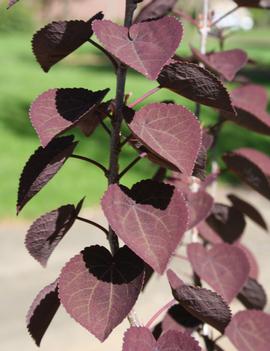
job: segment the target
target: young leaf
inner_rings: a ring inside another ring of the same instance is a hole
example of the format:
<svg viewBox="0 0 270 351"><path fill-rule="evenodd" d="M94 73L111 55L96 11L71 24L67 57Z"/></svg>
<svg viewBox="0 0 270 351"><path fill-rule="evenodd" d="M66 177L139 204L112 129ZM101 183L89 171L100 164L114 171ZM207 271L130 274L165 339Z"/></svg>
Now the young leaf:
<svg viewBox="0 0 270 351"><path fill-rule="evenodd" d="M248 260L242 250L232 245L226 244L216 244L208 251L200 244L195 243L188 246L188 256L194 271L198 274L200 278L204 280L219 294L229 303L233 300L241 290L248 278L250 269Z"/></svg>
<svg viewBox="0 0 270 351"><path fill-rule="evenodd" d="M234 111L230 97L226 89L221 82L215 75L198 65L188 62L178 61L165 66L158 77L158 81L161 87L166 88L195 102L223 110L234 114Z"/></svg>
<svg viewBox="0 0 270 351"><path fill-rule="evenodd" d="M227 196L235 208L236 208L256 223L265 230L267 231L268 227L266 222L261 214L254 206L247 202L241 199L237 196L233 194L232 194L227 195Z"/></svg>
<svg viewBox="0 0 270 351"><path fill-rule="evenodd" d="M84 43L89 40L93 33L92 26L92 22L97 19L101 20L105 16L100 12L87 21L78 20L53 22L47 25L34 34L32 41L32 48L38 62L44 71L48 72L51 67L80 47Z"/></svg>
<svg viewBox="0 0 270 351"><path fill-rule="evenodd" d="M115 232L130 248L156 271L162 275L173 252L179 243L187 227L188 217L188 212L186 203L181 193L175 189L172 196L172 186L150 181L143 181L134 186L131 190L121 188L116 184L110 185L102 200L102 207L109 223Z"/></svg>
<svg viewBox="0 0 270 351"><path fill-rule="evenodd" d="M65 136L51 141L45 148L39 147L26 163L21 175L19 185L17 205L17 213L19 213L28 201L40 191L54 176L60 169L68 158L72 153L77 144L78 143L73 141L73 136Z"/></svg>
<svg viewBox="0 0 270 351"><path fill-rule="evenodd" d="M27 314L26 321L28 330L38 346L40 346L41 341L46 331L58 309L60 305L60 302L58 296L58 279L55 282L47 286L41 290L34 300Z"/></svg>
<svg viewBox="0 0 270 351"><path fill-rule="evenodd" d="M181 23L173 17L164 17L164 18L145 22L132 25L129 29L118 25L108 20L98 21L93 22L93 28L95 33L100 41L110 53L117 57L121 61L144 75L151 80L156 80L163 67L169 60L175 52L178 47L182 37L183 31Z"/></svg>
<svg viewBox="0 0 270 351"><path fill-rule="evenodd" d="M200 124L193 113L182 106L172 104L154 103L144 107L137 112L129 126L132 132L153 152L159 156L167 160L174 165L183 173L188 176L192 174L194 166L201 144L202 135Z"/></svg>
<svg viewBox="0 0 270 351"><path fill-rule="evenodd" d="M185 284L182 282L177 287L175 284L176 280L173 276L172 284L170 280L172 275L176 273L169 271L168 274L168 278L171 285L172 291L174 297L184 309L185 309L192 315L203 322L208 324L212 326L216 329L223 333L231 318L231 313L228 305L224 301L221 296L209 290L203 288L190 286Z"/></svg>
<svg viewBox="0 0 270 351"><path fill-rule="evenodd" d="M141 9L141 10L138 14L134 22L136 23L144 21L151 19L157 19L163 17L167 15L171 12L177 1L178 0L152 0L151 2Z"/></svg>
<svg viewBox="0 0 270 351"><path fill-rule="evenodd" d="M234 0L235 4L236 2L238 6L245 7L255 8L270 9L270 0Z"/></svg>
<svg viewBox="0 0 270 351"><path fill-rule="evenodd" d="M144 327L130 327L126 332L124 336L123 347L122 351L188 351L202 351L197 342L197 341L187 334L178 331L170 330L165 333L156 341L154 337L149 329Z"/></svg>
<svg viewBox="0 0 270 351"><path fill-rule="evenodd" d="M237 297L240 302L248 309L250 309L263 310L266 305L267 301L267 297L265 292L263 288L255 279L249 278L248 279L246 283L240 292Z"/></svg>
<svg viewBox="0 0 270 351"><path fill-rule="evenodd" d="M71 205L66 205L59 208L43 215L33 222L27 233L25 243L26 247L29 252L41 265L45 267L50 256L58 244L69 230L72 226L82 206L83 200L81 200L77 206Z"/></svg>
<svg viewBox="0 0 270 351"><path fill-rule="evenodd" d="M114 257L106 248L99 246L92 246L84 249L82 252L71 259L62 270L59 280L59 295L61 302L69 314L78 322L101 341L105 340L116 326L125 318L132 308L136 301L142 287L144 266L143 262L131 251L126 246L119 249Z"/></svg>
<svg viewBox="0 0 270 351"><path fill-rule="evenodd" d="M235 77L238 71L244 67L247 64L248 58L247 54L241 49L236 49L225 51L213 53L207 55L200 53L200 51L192 47L192 52L195 57L207 67L212 71L220 75L228 81L232 81Z"/></svg>
<svg viewBox="0 0 270 351"><path fill-rule="evenodd" d="M239 351L268 351L270 342L270 315L260 311L252 310L242 311L235 314L231 322L227 328L225 334Z"/></svg>
<svg viewBox="0 0 270 351"><path fill-rule="evenodd" d="M77 125L80 121L87 120L93 116L93 112L97 106L103 99L110 89L107 89L94 92L83 88L68 88L64 89L51 89L43 93L32 103L29 115L30 115L31 122L39 137L42 145L45 147L53 138Z"/></svg>
<svg viewBox="0 0 270 351"><path fill-rule="evenodd" d="M229 169L230 170L241 178L241 179L255 190L268 199L270 199L270 158L266 155L256 150L247 148L243 148L235 150L234 152L227 153L223 157L223 159Z"/></svg>

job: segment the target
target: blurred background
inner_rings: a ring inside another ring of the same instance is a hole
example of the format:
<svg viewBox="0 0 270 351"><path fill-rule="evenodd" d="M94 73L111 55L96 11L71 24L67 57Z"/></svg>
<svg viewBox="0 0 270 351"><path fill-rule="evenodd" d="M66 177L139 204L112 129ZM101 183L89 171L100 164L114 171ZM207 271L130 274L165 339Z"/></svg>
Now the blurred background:
<svg viewBox="0 0 270 351"><path fill-rule="evenodd" d="M10 10L6 10L7 0L0 0L0 7L0 232L2 245L1 252L3 264L0 270L1 283L4 287L2 304L0 312L3 327L0 333L0 346L2 350L14 351L19 346L21 350L31 351L36 349L25 330L24 323L24 315L34 296L44 285L54 279L64 262L90 241L86 236L89 228L82 224L76 225L72 230L73 236L65 241L65 245L59 244L59 257L53 257L49 269L45 273L27 254L23 245L24 235L32 219L63 204L76 203L86 195L86 215L103 222L103 216L96 208L107 184L100 176L100 171L78 160L70 159L56 176L25 208L19 218L15 218L16 199L19 176L26 161L39 145L38 138L29 121L28 110L31 103L39 94L50 88L82 87L93 90L110 88L112 98L115 91L115 80L109 62L92 46L86 43L81 48L52 68L46 75L36 62L31 49L31 39L35 31L52 20L67 19L88 19L99 11L103 11L106 18L121 23L124 9L124 0L22 0ZM249 58L257 63L248 65L241 71L240 75L266 87L270 95L270 18L269 11L243 9L235 13L221 23L225 26L233 25L234 29L225 44L225 49L240 48L249 53ZM56 350L56 345L68 351L81 349L95 351L108 350L110 343L100 345L83 330L61 312L54 325L55 329L44 344L43 350ZM224 152L241 146L254 147L270 155L270 139L229 123L222 128L222 134L218 147L218 157ZM90 139L83 138L79 131L75 131L76 137L80 142L77 153L91 157L106 165L108 161L108 138L102 129L98 129ZM127 91L132 93L131 101L157 85L149 81L130 69L127 82ZM177 53L183 57L191 55L189 45L199 47L199 34L184 21L185 35ZM123 181L128 185L152 175L156 168L147 161L142 160ZM148 99L146 103L164 100L173 100L194 110L194 103L165 90ZM167 302L169 290L159 291L159 281L153 284L150 290L155 297L149 311L160 305L162 299ZM261 264L266 265L265 258L270 248L261 232L255 246ZM210 4L218 17L234 6L231 0L224 1L212 0ZM184 6L185 12L196 13L200 12L202 2L197 0L179 0L179 7ZM220 199L224 198L224 193L238 184L233 177L225 176L220 187ZM217 117L212 109L202 108L202 118L204 125L213 124ZM248 193L249 197L256 201L257 207L262 208L265 216L269 215L268 204L261 196ZM135 156L134 151L126 146L121 163L123 167ZM218 42L211 37L208 42L208 50L218 49ZM259 230L251 224L249 234L250 246L254 246L251 236ZM113 337L117 346L123 328L118 330ZM100 233L93 232L90 237L101 243ZM270 287L269 274L263 272L262 276ZM142 304L139 310L146 312ZM78 339L83 341L78 347ZM72 341L66 335L71 335ZM241 188L240 192L247 191Z"/></svg>

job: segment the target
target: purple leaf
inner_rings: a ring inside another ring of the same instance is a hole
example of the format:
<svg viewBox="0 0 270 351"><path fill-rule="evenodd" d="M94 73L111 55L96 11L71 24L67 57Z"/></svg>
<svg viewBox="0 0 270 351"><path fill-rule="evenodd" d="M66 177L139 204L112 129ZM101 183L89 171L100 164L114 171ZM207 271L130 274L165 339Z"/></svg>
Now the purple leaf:
<svg viewBox="0 0 270 351"><path fill-rule="evenodd" d="M135 185L129 192L127 188L123 190L117 184L110 185L102 200L102 207L109 223L118 236L139 256L155 270L162 275L170 258L180 241L187 227L188 216L188 212L185 201L181 193L176 190L172 191L173 187L152 181L143 181Z"/></svg>
<svg viewBox="0 0 270 351"><path fill-rule="evenodd" d="M66 234L72 226L82 206L83 201L82 199L76 208L74 205L66 205L59 208L43 215L33 222L27 233L25 243L26 247L29 252L41 265L45 267L49 258L56 247Z"/></svg>
<svg viewBox="0 0 270 351"><path fill-rule="evenodd" d="M185 309L192 315L203 322L207 323L223 333L231 318L231 314L230 310L228 306L224 301L221 296L209 290L199 287L195 287L184 284L176 285L175 286L176 280L174 276L171 284L170 277L168 274L168 278L171 285L172 291L174 297L184 309Z"/></svg>
<svg viewBox="0 0 270 351"><path fill-rule="evenodd" d="M230 171L231 171L237 175L246 183L262 195L269 199L270 199L270 185L269 181L270 177L270 157L256 150L247 148L243 148L235 150L234 152L228 153L223 156L223 159Z"/></svg>
<svg viewBox="0 0 270 351"><path fill-rule="evenodd" d="M268 230L268 226L260 212L252 205L249 203L241 199L237 196L232 194L227 195L227 196L235 208L236 208L260 226L267 231Z"/></svg>
<svg viewBox="0 0 270 351"><path fill-rule="evenodd" d="M73 136L66 136L64 137L58 138L50 142L45 148L39 147L26 163L21 175L19 185L17 205L17 213L19 213L28 201L40 191L54 176L60 169L68 158L72 153L78 142L73 142Z"/></svg>
<svg viewBox="0 0 270 351"><path fill-rule="evenodd" d="M239 351L268 351L270 342L270 315L260 311L252 310L247 311L243 311L239 312L233 317L231 322L227 328L225 334Z"/></svg>
<svg viewBox="0 0 270 351"><path fill-rule="evenodd" d="M52 22L41 29L33 35L32 48L37 60L45 72L49 71L51 67L77 49L83 44L90 39L93 33L92 26L92 22L97 19L101 20L104 15L100 12L86 22L81 20L63 21Z"/></svg>
<svg viewBox="0 0 270 351"><path fill-rule="evenodd" d="M145 22L132 25L129 29L118 25L108 20L98 21L93 22L93 29L99 40L103 44L107 50L125 64L131 67L144 75L151 80L157 79L160 71L173 55L178 47L182 37L183 31L181 23L173 17L163 17L165 18Z"/></svg>
<svg viewBox="0 0 270 351"><path fill-rule="evenodd" d="M208 252L201 244L190 244L188 247L188 257L195 272L229 303L233 300L241 290L248 278L250 269L248 260L242 250L232 245L223 243L214 245Z"/></svg>
<svg viewBox="0 0 270 351"><path fill-rule="evenodd" d="M8 8L7 6L8 10L10 8L18 2L20 0L9 0L8 3Z"/></svg>
<svg viewBox="0 0 270 351"><path fill-rule="evenodd" d="M234 101L234 103L242 104L250 102L255 106L259 106L261 109L265 110L267 109L268 101L268 95L267 91L263 86L254 84L246 84L248 85L244 85L237 88L232 91L231 95Z"/></svg>
<svg viewBox="0 0 270 351"><path fill-rule="evenodd" d="M238 6L242 7L259 8L266 9L270 9L270 0L234 0L235 4L236 2ZM255 350L258 351L260 350Z"/></svg>
<svg viewBox="0 0 270 351"><path fill-rule="evenodd" d="M61 302L69 314L78 322L101 341L105 340L116 326L121 323L130 311L135 303L142 287L144 266L143 262L131 251L126 247L120 248L114 256L104 247L96 246L92 246L83 250L81 254L77 255L70 260L62 270L59 280L59 294Z"/></svg>
<svg viewBox="0 0 270 351"><path fill-rule="evenodd" d="M41 341L46 331L58 309L60 305L60 302L58 296L58 279L55 282L49 285L42 289L36 297L31 306L28 312L26 320L28 330L38 346L40 346Z"/></svg>
<svg viewBox="0 0 270 351"><path fill-rule="evenodd" d="M246 226L245 218L241 212L237 208L218 203L215 203L211 214L206 221L209 226L221 237L224 242L233 243L239 239L242 235Z"/></svg>
<svg viewBox="0 0 270 351"><path fill-rule="evenodd" d="M250 268L249 277L254 279L258 279L259 273L259 269L257 261L254 255L246 246L239 242L235 243L234 246L236 246L243 251L246 256L246 257L248 260Z"/></svg>
<svg viewBox="0 0 270 351"><path fill-rule="evenodd" d="M136 23L144 21L151 19L157 19L163 17L167 15L171 12L175 5L177 1L178 0L152 0L151 2L141 9L141 10L136 17L135 21L134 22Z"/></svg>
<svg viewBox="0 0 270 351"><path fill-rule="evenodd" d="M156 341L154 337L149 329L144 327L130 327L126 332L124 336L123 348L122 351L188 351L202 351L197 342L197 341L187 334L172 330L166 332Z"/></svg>
<svg viewBox="0 0 270 351"><path fill-rule="evenodd" d="M263 310L266 305L267 301L267 297L265 292L263 288L255 279L249 278L248 279L246 283L240 292L237 297L240 302L248 309L250 309Z"/></svg>
<svg viewBox="0 0 270 351"><path fill-rule="evenodd" d="M40 95L32 104L30 111L30 116L31 122L39 137L42 145L45 147L53 138L77 125L79 121L87 120L93 116L93 112L97 106L103 99L110 89L94 92L81 88L74 88L72 89L68 88L66 89L51 89Z"/></svg>
<svg viewBox="0 0 270 351"><path fill-rule="evenodd" d="M234 111L230 97L226 89L220 80L215 75L198 65L191 63L178 61L164 67L159 76L158 81L161 87L166 88L195 102L220 109L234 114Z"/></svg>
<svg viewBox="0 0 270 351"><path fill-rule="evenodd" d="M193 170L196 159L201 146L201 131L200 124L193 113L182 106L172 104L154 103L144 107L137 112L129 126L131 130L152 152L165 159L177 167L180 171L186 175L191 175Z"/></svg>
<svg viewBox="0 0 270 351"><path fill-rule="evenodd" d="M244 67L247 64L248 58L247 54L243 50L237 49L208 54L208 55L201 54L198 49L192 48L192 52L196 58L200 61L211 70L220 75L228 81L232 81L235 77L238 71Z"/></svg>
<svg viewBox="0 0 270 351"><path fill-rule="evenodd" d="M199 234L204 240L213 244L222 243L223 241L219 235L208 225L206 221L202 221L204 222L199 223L197 227Z"/></svg>

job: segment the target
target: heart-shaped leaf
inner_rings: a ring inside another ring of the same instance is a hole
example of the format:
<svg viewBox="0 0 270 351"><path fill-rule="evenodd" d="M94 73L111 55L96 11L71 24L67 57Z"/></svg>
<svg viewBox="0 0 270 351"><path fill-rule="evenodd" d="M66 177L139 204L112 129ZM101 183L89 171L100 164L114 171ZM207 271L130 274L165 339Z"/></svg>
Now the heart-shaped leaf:
<svg viewBox="0 0 270 351"><path fill-rule="evenodd" d="M100 12L87 21L77 20L52 22L41 29L33 35L32 46L33 52L42 68L45 72L49 72L50 68L67 56L77 49L83 44L89 40L93 33L92 26L92 22L97 19L101 20L104 15Z"/></svg>
<svg viewBox="0 0 270 351"><path fill-rule="evenodd" d="M248 260L242 250L232 245L226 244L215 244L208 252L203 245L195 243L188 246L188 257L195 272L229 303L233 300L241 290L248 278L250 269Z"/></svg>
<svg viewBox="0 0 270 351"><path fill-rule="evenodd" d="M225 51L213 53L207 55L200 53L200 51L192 47L192 52L196 58L200 61L211 70L220 75L228 81L232 81L239 70L243 68L247 64L248 58L247 54L241 49L236 49Z"/></svg>
<svg viewBox="0 0 270 351"><path fill-rule="evenodd" d="M143 277L144 263L133 252L126 247L120 248L113 257L106 248L98 246L92 246L83 250L82 252L71 259L62 270L59 280L59 294L61 302L69 314L73 318L101 341L104 341L112 331L128 314L134 305L141 290L143 282Z"/></svg>
<svg viewBox="0 0 270 351"><path fill-rule="evenodd" d="M236 2L238 6L242 7L259 8L266 9L270 9L270 0L234 0L235 4Z"/></svg>
<svg viewBox="0 0 270 351"><path fill-rule="evenodd" d="M270 315L260 311L252 310L247 311L243 311L239 312L233 317L231 322L227 328L225 334L235 346L239 351L268 351L270 342Z"/></svg>
<svg viewBox="0 0 270 351"><path fill-rule="evenodd" d="M257 150L246 148L236 149L234 152L227 153L222 157L227 166L231 171L237 175L246 183L262 195L269 199L270 199L270 157Z"/></svg>
<svg viewBox="0 0 270 351"><path fill-rule="evenodd" d="M60 302L58 296L58 279L55 282L47 286L41 290L34 300L27 314L26 323L27 321L27 327L29 332L35 341L38 347L40 345L41 341L46 331L58 309L60 305Z"/></svg>
<svg viewBox="0 0 270 351"><path fill-rule="evenodd" d="M144 75L151 80L156 80L163 67L173 55L178 47L182 37L183 29L179 21L172 17L163 17L165 18L145 22L132 25L129 29L118 25L108 20L98 21L93 22L93 29L98 38L108 51L125 64L131 67Z"/></svg>
<svg viewBox="0 0 270 351"><path fill-rule="evenodd" d="M117 235L139 256L161 275L164 271L170 258L180 241L187 227L188 217L188 212L186 203L181 193L169 185L164 184L149 180L138 183L129 191L116 185L110 185L102 200L102 207L109 223Z"/></svg>
<svg viewBox="0 0 270 351"><path fill-rule="evenodd" d="M242 250L245 254L248 260L250 268L249 277L254 279L258 279L259 273L259 267L256 259L253 253L243 244L239 242L235 243L234 246L236 246Z"/></svg>
<svg viewBox="0 0 270 351"><path fill-rule="evenodd" d="M250 309L263 310L266 305L267 301L267 297L265 292L263 288L255 279L249 278L248 279L246 283L240 292L237 297L240 302L248 309Z"/></svg>
<svg viewBox="0 0 270 351"><path fill-rule="evenodd" d="M266 110L267 109L268 101L268 94L266 88L260 85L252 84L247 84L238 87L234 89L231 93L231 94L234 104L241 106L241 104L249 103L262 109L262 110Z"/></svg>
<svg viewBox="0 0 270 351"><path fill-rule="evenodd" d="M152 0L150 3L143 7L136 17L135 22L134 20L135 23L145 21L151 19L157 19L163 17L167 15L171 12L177 1L178 0Z"/></svg>
<svg viewBox="0 0 270 351"><path fill-rule="evenodd" d="M219 235L208 225L206 221L202 221L204 222L199 223L197 227L199 234L204 240L208 242L213 244L222 243L223 241Z"/></svg>
<svg viewBox="0 0 270 351"><path fill-rule="evenodd" d="M234 111L230 97L226 89L218 78L213 74L202 67L193 63L178 61L165 66L158 77L158 81L161 87L166 88L195 102L220 109L234 114Z"/></svg>
<svg viewBox="0 0 270 351"><path fill-rule="evenodd" d="M256 223L261 227L267 231L268 229L267 223L261 214L254 206L247 202L243 200L237 196L233 194L226 195L232 203L235 208L236 208Z"/></svg>
<svg viewBox="0 0 270 351"><path fill-rule="evenodd" d="M146 146L159 156L167 160L178 168L183 173L189 177L192 173L197 156L201 146L202 132L198 121L194 114L182 106L172 104L154 103L144 107L137 112L129 126L132 131Z"/></svg>
<svg viewBox="0 0 270 351"><path fill-rule="evenodd" d="M73 142L73 136L65 136L51 141L45 148L39 147L26 163L21 175L19 185L17 205L17 213L19 213L28 201L42 189L54 176L60 169L68 158L72 153L78 142Z"/></svg>
<svg viewBox="0 0 270 351"><path fill-rule="evenodd" d="M171 277L176 274L170 270L168 272L168 278L171 285L172 291L174 297L179 303L182 307L195 317L205 323L207 323L223 333L231 318L231 314L230 310L228 306L224 301L221 296L209 290L199 287L190 286L185 284L178 278L180 284L176 286L176 281L175 277Z"/></svg>
<svg viewBox="0 0 270 351"><path fill-rule="evenodd" d="M95 92L81 88L74 88L72 89L69 88L65 89L51 89L43 93L31 104L30 115L31 122L39 137L42 145L45 147L54 137L70 129L80 121L89 119L89 116L93 116L93 111L109 91L109 89Z"/></svg>
<svg viewBox="0 0 270 351"><path fill-rule="evenodd" d="M50 256L58 244L69 230L72 226L77 216L80 211L82 206L83 200L81 200L77 206L71 205L66 205L59 208L43 215L33 222L27 233L25 243L26 247L29 252L41 265L45 267Z"/></svg>
<svg viewBox="0 0 270 351"><path fill-rule="evenodd" d="M172 330L166 332L156 341L154 337L149 329L144 327L132 327L127 330L124 336L123 348L122 351L188 351L202 351L197 342L197 341L187 334Z"/></svg>

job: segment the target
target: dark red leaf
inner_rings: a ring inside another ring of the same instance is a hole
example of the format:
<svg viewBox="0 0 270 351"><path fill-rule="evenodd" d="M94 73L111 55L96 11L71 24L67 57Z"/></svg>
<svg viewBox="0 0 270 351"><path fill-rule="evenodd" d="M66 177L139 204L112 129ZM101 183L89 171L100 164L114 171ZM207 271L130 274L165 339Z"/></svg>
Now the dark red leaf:
<svg viewBox="0 0 270 351"><path fill-rule="evenodd" d="M224 301L221 296L209 290L199 287L190 286L183 283L176 286L176 278L174 277L171 283L171 273L168 278L171 285L172 291L174 297L184 309L185 309L192 315L203 322L207 323L223 333L231 318L231 314L230 310L228 306Z"/></svg>
<svg viewBox="0 0 270 351"><path fill-rule="evenodd" d="M110 185L102 200L102 207L110 225L116 233L131 249L161 275L163 273L172 254L179 243L187 227L188 216L188 212L185 201L181 193L175 189L172 196L172 186L163 184L152 181L144 181L132 188L131 192L116 185Z"/></svg>
<svg viewBox="0 0 270 351"><path fill-rule="evenodd" d="M74 88L72 89L68 88L66 89L51 89L40 95L32 104L30 111L30 116L31 122L39 137L42 145L45 147L53 138L77 125L79 121L88 120L93 116L93 112L97 106L103 99L110 89L94 92L81 88Z"/></svg>
<svg viewBox="0 0 270 351"><path fill-rule="evenodd" d="M73 136L65 136L51 141L45 148L39 147L31 157L30 157L25 166L20 177L17 205L17 213L19 213L28 201L42 189L54 176L60 169L68 158L72 153L78 142L73 142Z"/></svg>
<svg viewBox="0 0 270 351"><path fill-rule="evenodd" d="M241 249L245 254L248 260L250 268L249 277L254 279L258 279L259 273L259 267L256 259L254 255L246 246L239 242L238 242L234 244L234 245Z"/></svg>
<svg viewBox="0 0 270 351"><path fill-rule="evenodd" d="M141 10L136 17L135 22L134 20L135 23L140 22L151 19L157 19L163 17L167 15L171 12L177 1L178 0L152 0L151 2L141 9Z"/></svg>
<svg viewBox="0 0 270 351"><path fill-rule="evenodd" d="M28 330L38 346L39 346L44 335L60 305L60 302L58 296L58 279L55 282L49 285L42 289L36 297L31 306L28 312L26 320Z"/></svg>
<svg viewBox="0 0 270 351"><path fill-rule="evenodd" d="M163 67L173 55L178 47L182 37L183 31L181 23L175 17L163 17L165 18L135 24L128 28L120 26L108 20L96 21L93 24L94 31L100 41L108 51L124 63L141 73L151 80L156 80Z"/></svg>
<svg viewBox="0 0 270 351"><path fill-rule="evenodd" d="M240 302L248 309L250 309L263 310L267 303L267 297L265 292L263 288L255 279L249 278L248 279L246 283L240 292L237 297Z"/></svg>
<svg viewBox="0 0 270 351"><path fill-rule="evenodd" d="M186 175L191 175L193 170L196 159L201 146L201 131L200 124L194 114L182 106L172 104L154 103L144 107L137 112L129 126L133 133L153 152L162 158L167 160L178 168L182 172Z"/></svg>
<svg viewBox="0 0 270 351"><path fill-rule="evenodd" d="M224 242L233 243L239 239L242 235L246 226L245 218L242 213L238 209L233 206L229 206L219 203L215 203L211 214L206 221L209 226L221 237Z"/></svg>
<svg viewBox="0 0 270 351"><path fill-rule="evenodd" d="M225 334L235 346L239 351L268 351L270 342L270 315L260 311L252 310L238 312L233 318L231 322L227 328Z"/></svg>
<svg viewBox="0 0 270 351"><path fill-rule="evenodd" d="M235 104L239 104L240 105L246 103L252 103L252 105L260 107L263 111L267 109L268 101L268 95L267 91L263 86L254 84L248 84L239 87L233 90L231 94L232 98L233 99Z"/></svg>
<svg viewBox="0 0 270 351"><path fill-rule="evenodd" d="M270 177L270 157L256 150L247 148L236 149L234 152L227 153L222 157L227 166L231 171L237 175L246 183L262 195L269 199L270 199L270 185L269 181Z"/></svg>
<svg viewBox="0 0 270 351"><path fill-rule="evenodd" d="M243 68L247 64L248 60L248 56L244 51L240 49L236 49L225 51L213 53L207 55L200 53L200 51L192 47L192 52L196 58L200 61L211 70L220 75L228 81L232 81L239 70Z"/></svg>
<svg viewBox="0 0 270 351"><path fill-rule="evenodd" d="M202 351L197 342L197 341L187 334L172 330L166 332L156 341L154 337L149 329L144 327L130 327L126 332L124 338L123 347L122 351Z"/></svg>
<svg viewBox="0 0 270 351"><path fill-rule="evenodd" d="M33 222L27 233L25 243L26 247L29 252L41 265L45 267L49 258L54 250L58 244L69 230L73 224L82 206L83 200L76 207L73 205L66 205L59 208L43 215Z"/></svg>
<svg viewBox="0 0 270 351"><path fill-rule="evenodd" d="M270 0L234 0L235 4L236 2L238 6L254 8L270 9ZM258 351L260 350L255 350Z"/></svg>
<svg viewBox="0 0 270 351"><path fill-rule="evenodd" d="M77 255L70 260L62 270L59 280L59 294L61 302L69 314L73 318L101 341L105 340L116 326L121 323L130 311L135 303L142 287L144 266L143 262L131 251L126 246L119 249L114 257L106 248L98 246L92 246L83 250L81 254Z"/></svg>
<svg viewBox="0 0 270 351"><path fill-rule="evenodd" d="M236 208L256 223L260 226L267 231L268 230L268 226L260 212L252 205L249 203L241 199L237 196L232 194L230 194L227 196L234 206Z"/></svg>
<svg viewBox="0 0 270 351"><path fill-rule="evenodd" d="M188 246L188 257L192 265L193 269L200 278L204 280L219 294L229 303L233 300L241 290L248 278L250 269L248 260L242 250L235 246L223 243L221 244L216 244L208 251L200 244L195 243Z"/></svg>
<svg viewBox="0 0 270 351"><path fill-rule="evenodd" d="M158 77L158 81L161 87L169 89L176 93L196 102L235 114L230 97L226 89L218 78L210 72L196 64L180 61L165 66Z"/></svg>
<svg viewBox="0 0 270 351"><path fill-rule="evenodd" d="M212 146L214 141L214 137L213 136L209 130L203 127L202 132L202 143L197 157L192 175L197 178L204 182L207 177L206 174L207 162L208 152L209 150Z"/></svg>
<svg viewBox="0 0 270 351"><path fill-rule="evenodd" d="M42 68L45 72L49 71L51 67L74 51L87 41L89 40L93 33L92 26L92 22L97 19L101 20L104 15L100 12L87 21L77 20L52 22L41 29L33 35L32 46L33 52Z"/></svg>

